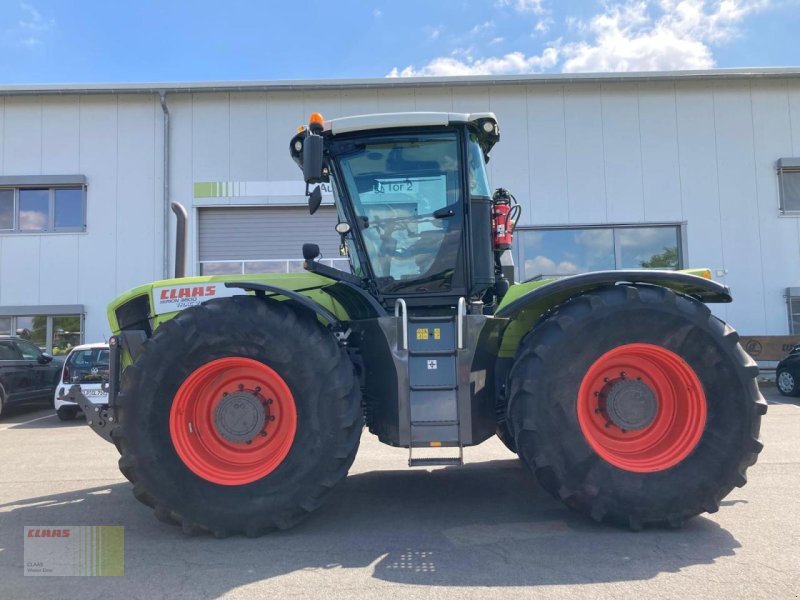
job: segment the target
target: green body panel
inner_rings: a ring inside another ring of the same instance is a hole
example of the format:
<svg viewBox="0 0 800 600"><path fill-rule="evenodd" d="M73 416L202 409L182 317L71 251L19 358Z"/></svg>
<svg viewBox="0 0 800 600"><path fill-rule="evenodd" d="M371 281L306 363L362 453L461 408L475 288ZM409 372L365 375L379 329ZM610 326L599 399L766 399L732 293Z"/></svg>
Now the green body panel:
<svg viewBox="0 0 800 600"><path fill-rule="evenodd" d="M569 298L583 292L575 289L565 293L557 293L543 296L528 306L510 322L504 333L499 353L500 358L512 358L523 336L532 329L542 316L546 312ZM551 278L519 283L511 286L499 305L497 311L501 310L512 302L532 292L560 280ZM711 273L707 268L694 268L682 270L678 272L710 279ZM688 291L676 283L672 284L667 283L663 285L683 294ZM585 291L596 286L587 286Z"/></svg>
<svg viewBox="0 0 800 600"><path fill-rule="evenodd" d="M535 324L544 312L559 302L551 301L551 297L547 297L547 302L542 302L530 306L509 323L504 332L498 356L502 358L508 358L513 357L520 342L524 336ZM553 279L546 279L512 285L507 292L498 308L502 307L519 298L554 281Z"/></svg>
<svg viewBox="0 0 800 600"><path fill-rule="evenodd" d="M113 334L117 335L120 331L115 312L118 307L139 296L146 294L150 300L151 323L154 330L161 324L175 316L180 310L156 315L154 308L153 289L168 286L182 286L193 287L202 284L223 284L227 282L246 282L271 285L291 291L301 290L299 293L318 303L329 310L340 319L347 320L348 316L340 304L329 295L319 289L306 289L315 288L335 283L332 279L310 272L293 273L201 276L162 280L139 286L122 294L110 303L108 309L108 319ZM279 300L286 299L280 296L275 297Z"/></svg>

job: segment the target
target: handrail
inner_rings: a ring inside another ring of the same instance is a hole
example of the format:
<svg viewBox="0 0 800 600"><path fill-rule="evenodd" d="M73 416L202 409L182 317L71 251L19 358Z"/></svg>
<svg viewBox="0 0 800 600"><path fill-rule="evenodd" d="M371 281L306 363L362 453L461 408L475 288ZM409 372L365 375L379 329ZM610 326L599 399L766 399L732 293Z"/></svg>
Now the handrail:
<svg viewBox="0 0 800 600"><path fill-rule="evenodd" d="M394 310L395 308L395 317L402 317L402 332L401 336L402 342L401 350L408 350L408 318L406 302L401 298L396 300Z"/></svg>
<svg viewBox="0 0 800 600"><path fill-rule="evenodd" d="M465 349L464 340L464 325L466 318L466 301L464 297L460 297L458 301L457 316L457 349Z"/></svg>

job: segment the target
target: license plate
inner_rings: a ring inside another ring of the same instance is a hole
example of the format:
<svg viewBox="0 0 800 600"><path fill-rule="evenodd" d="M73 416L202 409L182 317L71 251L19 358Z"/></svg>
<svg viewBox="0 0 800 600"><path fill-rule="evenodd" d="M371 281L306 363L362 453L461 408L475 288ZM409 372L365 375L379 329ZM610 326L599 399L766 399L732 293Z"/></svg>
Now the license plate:
<svg viewBox="0 0 800 600"><path fill-rule="evenodd" d="M102 390L84 390L86 391L82 391L82 392L87 398L98 397L106 397L108 393Z"/></svg>

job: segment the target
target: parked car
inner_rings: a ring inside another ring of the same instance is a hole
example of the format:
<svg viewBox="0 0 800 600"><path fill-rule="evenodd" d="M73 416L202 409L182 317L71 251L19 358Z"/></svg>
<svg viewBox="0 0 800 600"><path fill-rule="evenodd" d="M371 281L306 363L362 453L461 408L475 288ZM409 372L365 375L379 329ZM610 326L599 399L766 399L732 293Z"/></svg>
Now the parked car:
<svg viewBox="0 0 800 600"><path fill-rule="evenodd" d="M107 391L103 389L103 384L109 381L109 345L104 343L91 343L77 346L71 350L64 363L60 381L55 391L54 406L60 420L65 421L74 419L78 413L79 409L78 405L62 398L68 393L71 386L76 384L80 385L81 391L93 404L104 404L108 402L108 396Z"/></svg>
<svg viewBox="0 0 800 600"><path fill-rule="evenodd" d="M776 369L776 384L780 393L787 396L800 396L800 345L796 345L786 357L779 362Z"/></svg>
<svg viewBox="0 0 800 600"><path fill-rule="evenodd" d="M58 383L62 365L61 360L54 358L29 341L17 336L0 336L0 416L6 407L51 398Z"/></svg>

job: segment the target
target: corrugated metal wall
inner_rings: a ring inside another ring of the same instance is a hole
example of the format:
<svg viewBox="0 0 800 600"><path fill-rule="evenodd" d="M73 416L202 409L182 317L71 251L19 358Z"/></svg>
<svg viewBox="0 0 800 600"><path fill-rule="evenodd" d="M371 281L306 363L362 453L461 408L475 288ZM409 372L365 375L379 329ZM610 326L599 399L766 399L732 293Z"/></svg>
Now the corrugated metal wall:
<svg viewBox="0 0 800 600"><path fill-rule="evenodd" d="M331 207L321 207L314 215L310 215L306 207L239 207L235 208L203 208L199 210L198 234L199 240L198 255L200 261L289 259L302 259L302 243L317 243L324 258L339 258L339 237L334 228L338 220L335 210Z"/></svg>
<svg viewBox="0 0 800 600"><path fill-rule="evenodd" d="M0 97L0 176L81 174L87 177L87 229L85 233L13 234L0 235L0 305L84 305L86 311L85 338L87 342L101 341L110 335L105 309L111 300L123 291L161 277L162 243L161 175L162 145L161 109L156 97L149 95L65 95Z"/></svg>

